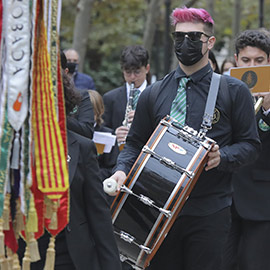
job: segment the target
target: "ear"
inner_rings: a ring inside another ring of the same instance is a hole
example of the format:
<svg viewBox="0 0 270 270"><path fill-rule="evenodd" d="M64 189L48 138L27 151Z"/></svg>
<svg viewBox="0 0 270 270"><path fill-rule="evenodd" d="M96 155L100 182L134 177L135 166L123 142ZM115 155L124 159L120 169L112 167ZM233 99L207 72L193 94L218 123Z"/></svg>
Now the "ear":
<svg viewBox="0 0 270 270"><path fill-rule="evenodd" d="M216 38L213 36L211 36L208 40L208 49L211 50L213 48L216 41Z"/></svg>
<svg viewBox="0 0 270 270"><path fill-rule="evenodd" d="M150 69L150 64L147 64L146 69L146 73L147 75Z"/></svg>
<svg viewBox="0 0 270 270"><path fill-rule="evenodd" d="M234 54L234 58L236 63L236 66L238 66L238 58L237 54Z"/></svg>

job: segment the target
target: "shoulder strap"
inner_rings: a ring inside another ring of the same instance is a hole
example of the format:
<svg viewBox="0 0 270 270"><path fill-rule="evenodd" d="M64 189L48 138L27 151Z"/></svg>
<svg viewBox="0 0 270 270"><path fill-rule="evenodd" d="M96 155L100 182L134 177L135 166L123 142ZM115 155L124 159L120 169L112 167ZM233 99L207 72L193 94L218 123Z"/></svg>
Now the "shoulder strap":
<svg viewBox="0 0 270 270"><path fill-rule="evenodd" d="M214 72L213 72L208 95L202 124L201 123L201 128L200 133L204 135L205 135L210 128L211 130L214 111L215 106L218 92L220 83L221 75Z"/></svg>

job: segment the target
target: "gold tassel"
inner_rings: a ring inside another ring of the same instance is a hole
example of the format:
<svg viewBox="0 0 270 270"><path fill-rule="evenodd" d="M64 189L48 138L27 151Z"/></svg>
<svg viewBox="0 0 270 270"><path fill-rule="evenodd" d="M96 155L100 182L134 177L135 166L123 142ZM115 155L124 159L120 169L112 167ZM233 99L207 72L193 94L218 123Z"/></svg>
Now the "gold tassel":
<svg viewBox="0 0 270 270"><path fill-rule="evenodd" d="M54 270L55 260L55 237L53 236L51 236L50 241L46 254L46 258L44 270Z"/></svg>
<svg viewBox="0 0 270 270"><path fill-rule="evenodd" d="M7 259L4 257L6 256L0 258L0 269L3 270L9 270L9 267Z"/></svg>
<svg viewBox="0 0 270 270"><path fill-rule="evenodd" d="M39 252L38 243L34 236L34 233L29 233L28 235L29 239L28 237L28 242L27 244L29 247L30 256L31 262L35 262L40 260L40 256Z"/></svg>
<svg viewBox="0 0 270 270"><path fill-rule="evenodd" d="M14 232L17 240L19 237L19 233L23 230L25 229L23 217L23 215L20 208L21 208L21 205L19 197L16 201L16 213L14 221Z"/></svg>
<svg viewBox="0 0 270 270"><path fill-rule="evenodd" d="M11 270L13 269L13 253L11 249L7 247L6 246L7 256L7 260L6 258L8 265L8 269Z"/></svg>
<svg viewBox="0 0 270 270"><path fill-rule="evenodd" d="M0 269L3 270L9 270L8 265L8 261L6 257L5 256L5 247L4 249L4 255L1 255L0 260Z"/></svg>
<svg viewBox="0 0 270 270"><path fill-rule="evenodd" d="M15 253L13 255L13 266L12 270L21 270L20 262L19 261L18 255L19 254Z"/></svg>
<svg viewBox="0 0 270 270"><path fill-rule="evenodd" d="M10 193L6 193L5 195L3 211L3 230L9 230L10 228L9 224L10 220L10 199L11 195Z"/></svg>
<svg viewBox="0 0 270 270"><path fill-rule="evenodd" d="M45 201L44 199L45 203L45 207L46 205L45 212L45 218L47 219L51 219L52 217L52 212L53 214L52 207L52 202L46 195L45 197Z"/></svg>
<svg viewBox="0 0 270 270"><path fill-rule="evenodd" d="M56 230L58 227L57 211L58 209L58 202L53 201L52 208L52 212L53 210L51 220L49 225L49 229L54 230Z"/></svg>
<svg viewBox="0 0 270 270"><path fill-rule="evenodd" d="M31 262L30 257L28 245L26 245L24 256L22 264L22 270L30 270L30 266Z"/></svg>
<svg viewBox="0 0 270 270"><path fill-rule="evenodd" d="M38 224L37 213L35 208L34 197L32 193L30 200L29 210L26 224L26 228L27 232L37 232L38 230Z"/></svg>
<svg viewBox="0 0 270 270"><path fill-rule="evenodd" d="M3 225L3 220L4 219L0 218L0 258L4 256L5 256L5 251L4 240Z"/></svg>

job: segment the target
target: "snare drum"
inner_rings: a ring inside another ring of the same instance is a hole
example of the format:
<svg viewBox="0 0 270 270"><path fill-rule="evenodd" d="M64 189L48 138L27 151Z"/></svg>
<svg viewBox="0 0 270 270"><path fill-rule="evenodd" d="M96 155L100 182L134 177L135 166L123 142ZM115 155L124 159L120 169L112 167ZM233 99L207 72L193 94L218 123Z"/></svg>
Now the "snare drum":
<svg viewBox="0 0 270 270"><path fill-rule="evenodd" d="M117 196L111 206L113 223L121 260L133 266L134 269L143 269L148 266L175 220L183 206L196 182L206 162L207 155L215 141L204 136L200 136L196 131L187 126L181 126L168 117L161 121L147 143L143 148L140 154L129 173L120 193Z"/></svg>

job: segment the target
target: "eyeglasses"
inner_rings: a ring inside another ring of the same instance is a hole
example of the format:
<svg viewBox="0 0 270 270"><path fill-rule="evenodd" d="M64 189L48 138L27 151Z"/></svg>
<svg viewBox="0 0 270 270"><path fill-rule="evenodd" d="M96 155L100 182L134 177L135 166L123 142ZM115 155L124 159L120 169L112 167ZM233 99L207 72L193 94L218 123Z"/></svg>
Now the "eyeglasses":
<svg viewBox="0 0 270 270"><path fill-rule="evenodd" d="M176 31L177 32L173 32L172 35L175 41L178 42L183 42L186 36L187 37L192 41L195 42L200 41L202 35L204 35L208 38L210 38L211 37L203 32L197 31L188 32L184 32Z"/></svg>
<svg viewBox="0 0 270 270"><path fill-rule="evenodd" d="M124 70L124 72L127 76L131 76L133 73L135 76L139 76L142 72L142 71L143 70L139 69L132 70L134 69L130 70Z"/></svg>

